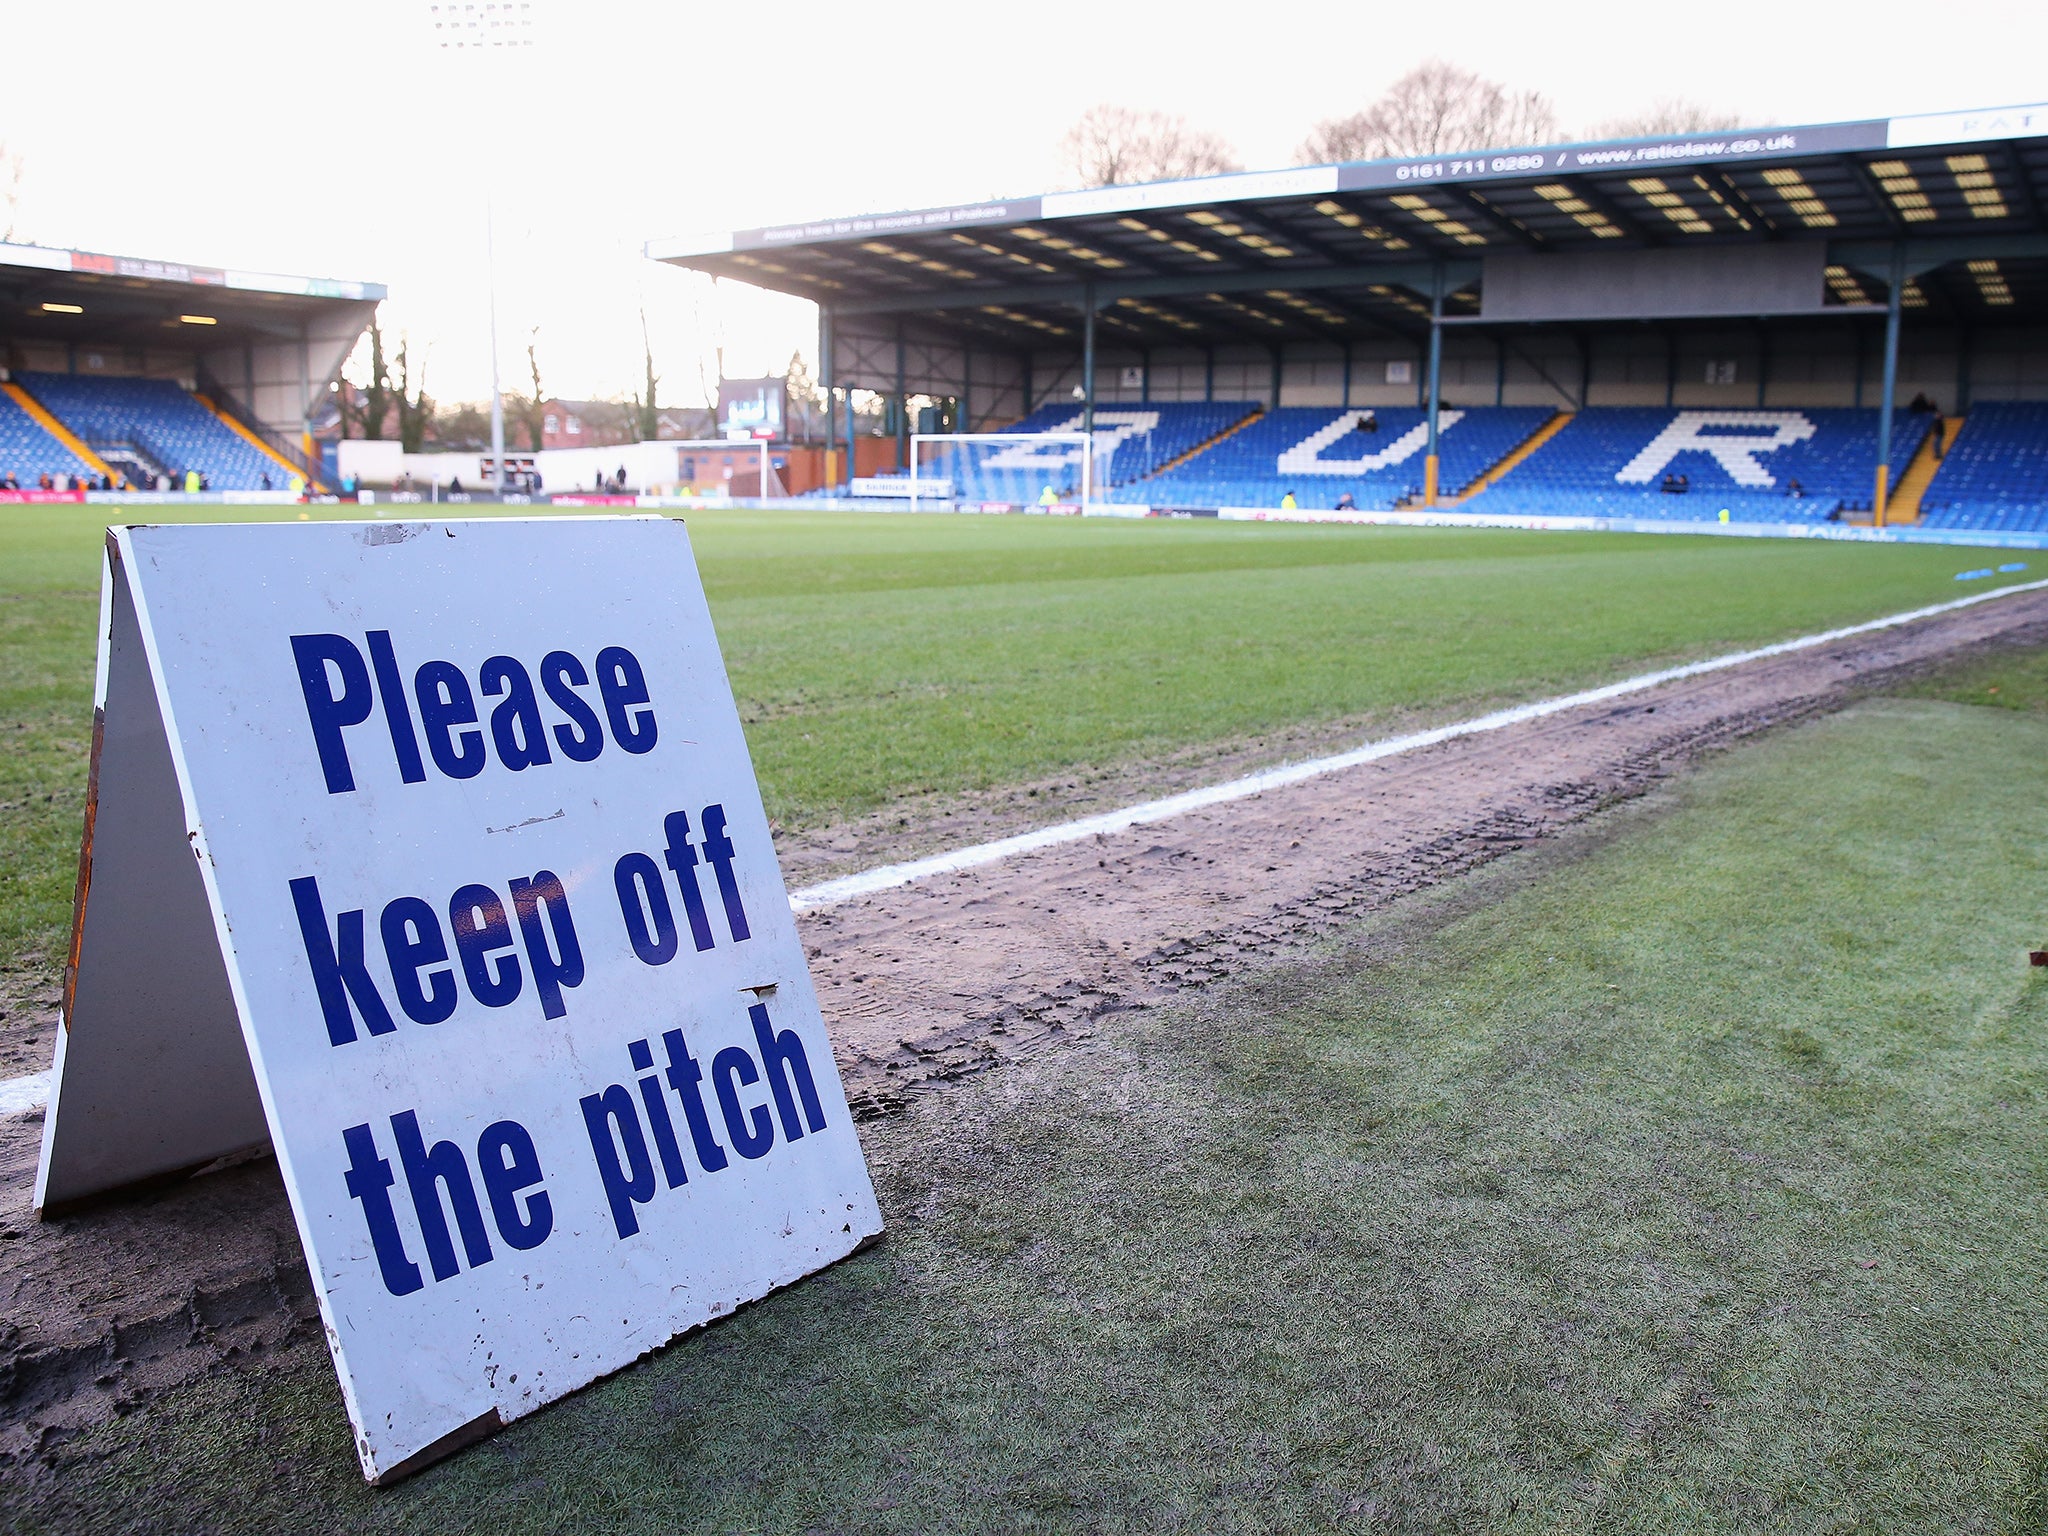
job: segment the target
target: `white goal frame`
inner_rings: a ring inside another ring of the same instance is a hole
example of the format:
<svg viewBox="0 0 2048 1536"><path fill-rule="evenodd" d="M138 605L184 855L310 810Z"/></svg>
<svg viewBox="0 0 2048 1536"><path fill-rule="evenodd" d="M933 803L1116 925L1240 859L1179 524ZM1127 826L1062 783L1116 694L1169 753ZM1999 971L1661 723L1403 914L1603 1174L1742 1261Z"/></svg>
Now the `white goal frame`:
<svg viewBox="0 0 2048 1536"><path fill-rule="evenodd" d="M1077 432L1009 433L1000 432L936 433L913 432L910 437L909 492L913 510L918 504L919 444L926 442L964 442L987 443L1010 442L1025 444L1070 443L1080 445L1082 471L1080 504L1084 511L1093 501L1094 434Z"/></svg>

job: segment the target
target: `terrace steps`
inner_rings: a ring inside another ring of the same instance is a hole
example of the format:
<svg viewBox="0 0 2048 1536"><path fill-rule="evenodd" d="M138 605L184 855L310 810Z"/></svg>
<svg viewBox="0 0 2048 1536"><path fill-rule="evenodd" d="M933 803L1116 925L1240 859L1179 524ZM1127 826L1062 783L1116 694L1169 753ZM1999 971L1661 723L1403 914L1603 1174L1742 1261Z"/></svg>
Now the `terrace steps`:
<svg viewBox="0 0 2048 1536"><path fill-rule="evenodd" d="M246 441L278 466L285 477L280 483L280 488L289 484L293 475L307 481L306 471L292 462L235 416L206 394L195 394L195 398L225 426Z"/></svg>
<svg viewBox="0 0 2048 1536"><path fill-rule="evenodd" d="M1890 524L1910 524L1919 522L1921 502L1943 459L1963 427L1965 417L1938 417L1903 475L1887 506L1886 521Z"/></svg>
<svg viewBox="0 0 2048 1536"><path fill-rule="evenodd" d="M1264 416L1264 407L1256 406L1247 415L1154 470L1146 479L1155 478L1183 465Z"/></svg>
<svg viewBox="0 0 2048 1536"><path fill-rule="evenodd" d="M1539 449L1572 421L1575 413L1561 410L1501 459L1460 491L1456 497L1447 500L1440 497L1438 505L1458 505L1480 495Z"/></svg>
<svg viewBox="0 0 2048 1536"><path fill-rule="evenodd" d="M115 471L19 383L0 383L0 388L39 426L97 473L112 478Z"/></svg>

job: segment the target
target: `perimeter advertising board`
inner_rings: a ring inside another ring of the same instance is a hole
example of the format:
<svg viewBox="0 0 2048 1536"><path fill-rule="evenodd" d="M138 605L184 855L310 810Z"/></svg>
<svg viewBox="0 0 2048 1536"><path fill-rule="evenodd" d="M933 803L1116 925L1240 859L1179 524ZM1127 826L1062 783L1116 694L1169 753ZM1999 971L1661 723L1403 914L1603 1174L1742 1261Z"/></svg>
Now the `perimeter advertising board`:
<svg viewBox="0 0 2048 1536"><path fill-rule="evenodd" d="M109 536L91 810L36 1205L43 1210L270 1141L294 1208L367 1477L387 1480L625 1364L677 1335L853 1251L881 1222L825 1034L687 538L680 522L632 518L129 528Z"/></svg>

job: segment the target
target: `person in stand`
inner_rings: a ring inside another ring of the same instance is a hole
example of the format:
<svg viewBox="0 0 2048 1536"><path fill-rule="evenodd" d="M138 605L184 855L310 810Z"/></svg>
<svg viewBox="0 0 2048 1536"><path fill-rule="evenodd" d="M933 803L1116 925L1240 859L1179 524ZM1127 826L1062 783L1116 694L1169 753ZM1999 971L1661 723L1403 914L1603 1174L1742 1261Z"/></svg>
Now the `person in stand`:
<svg viewBox="0 0 2048 1536"><path fill-rule="evenodd" d="M1280 510L1287 511L1293 511L1298 510L1298 502L1294 491L1290 490L1283 495L1280 505Z"/></svg>
<svg viewBox="0 0 2048 1536"><path fill-rule="evenodd" d="M1345 491L1339 495L1335 504L1334 510L1343 511L1356 510L1355 498L1351 492Z"/></svg>
<svg viewBox="0 0 2048 1536"><path fill-rule="evenodd" d="M8 471L0 480L0 489L17 492L20 488L16 475L12 471Z"/></svg>
<svg viewBox="0 0 2048 1536"><path fill-rule="evenodd" d="M449 489L451 497L463 495L463 488L458 474L450 476Z"/></svg>
<svg viewBox="0 0 2048 1536"><path fill-rule="evenodd" d="M1787 486L1787 494L1793 499L1803 499L1805 494L1803 487L1800 481L1796 477L1789 480Z"/></svg>
<svg viewBox="0 0 2048 1536"><path fill-rule="evenodd" d="M199 472L195 469L187 469L184 478L184 489L186 494L197 494L200 489L200 479Z"/></svg>
<svg viewBox="0 0 2048 1536"><path fill-rule="evenodd" d="M543 478L537 468L529 475L530 493L535 496L539 496L542 492Z"/></svg>
<svg viewBox="0 0 2048 1536"><path fill-rule="evenodd" d="M1367 410L1357 421L1355 430L1362 433L1376 434L1379 429L1375 411Z"/></svg>
<svg viewBox="0 0 2048 1536"><path fill-rule="evenodd" d="M1037 502L1041 507L1049 508L1057 504L1057 497L1052 487L1048 484L1043 487Z"/></svg>

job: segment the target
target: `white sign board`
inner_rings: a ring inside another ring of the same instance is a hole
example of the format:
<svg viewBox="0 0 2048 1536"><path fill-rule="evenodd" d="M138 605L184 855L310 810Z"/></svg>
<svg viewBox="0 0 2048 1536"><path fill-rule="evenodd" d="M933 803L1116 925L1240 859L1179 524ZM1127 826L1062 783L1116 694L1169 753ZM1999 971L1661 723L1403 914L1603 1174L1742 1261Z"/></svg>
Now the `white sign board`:
<svg viewBox="0 0 2048 1536"><path fill-rule="evenodd" d="M49 1209L270 1140L294 1208L367 1477L398 1476L852 1250L881 1229L880 1217L827 1040L684 527L652 518L137 527L111 534L104 591L94 791L36 1205Z"/></svg>
<svg viewBox="0 0 2048 1536"><path fill-rule="evenodd" d="M856 497L915 498L949 499L955 494L952 480L920 477L914 482L907 476L859 477L851 481L851 494Z"/></svg>

